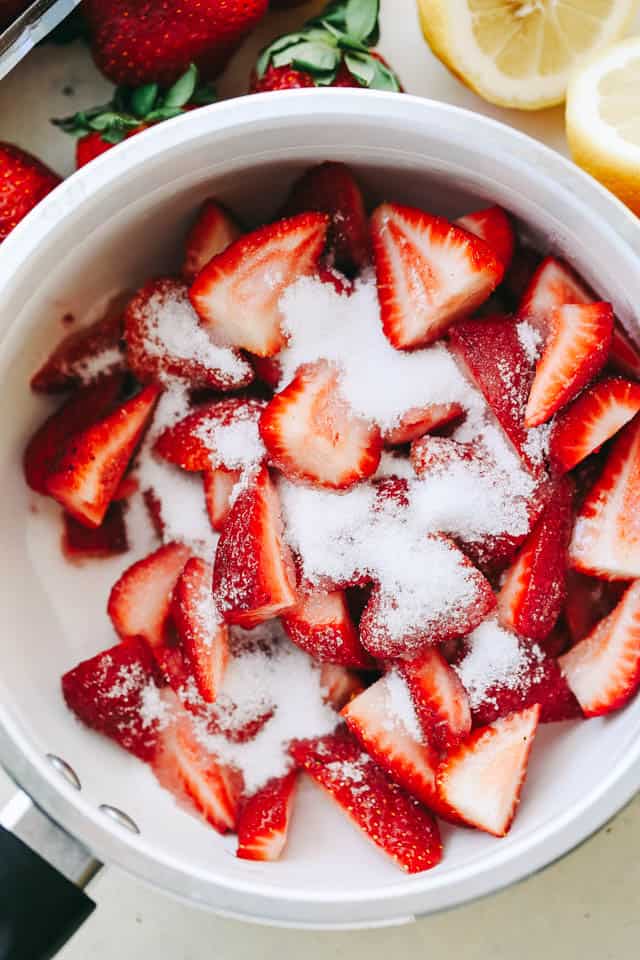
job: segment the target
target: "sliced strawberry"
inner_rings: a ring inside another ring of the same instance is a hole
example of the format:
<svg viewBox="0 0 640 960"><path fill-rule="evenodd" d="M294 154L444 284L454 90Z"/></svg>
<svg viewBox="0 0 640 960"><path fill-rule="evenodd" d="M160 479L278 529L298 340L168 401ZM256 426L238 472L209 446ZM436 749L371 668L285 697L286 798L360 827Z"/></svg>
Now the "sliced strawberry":
<svg viewBox="0 0 640 960"><path fill-rule="evenodd" d="M640 501L640 416L636 418L624 428L614 442L601 475L585 498L577 517L570 549L570 561L572 566L581 572L612 579L632 579L640 577L640 513L637 506Z"/></svg>
<svg viewBox="0 0 640 960"><path fill-rule="evenodd" d="M640 411L640 384L619 378L608 377L598 382L587 389L559 414L554 423L550 439L550 458L556 469L562 472L570 470L613 436Z"/></svg>
<svg viewBox="0 0 640 960"><path fill-rule="evenodd" d="M201 327L198 317L190 304L187 285L178 280L165 278L151 281L141 288L130 302L125 313L126 358L129 368L141 382L150 382L168 376L180 378L194 388L207 388L230 390L246 386L253 378L253 371L249 363L234 350L215 344Z"/></svg>
<svg viewBox="0 0 640 960"><path fill-rule="evenodd" d="M542 651L550 658L557 658L562 654L568 650L571 645L572 641L571 635L565 620L564 616L561 616L552 630L543 640L539 641L539 645Z"/></svg>
<svg viewBox="0 0 640 960"><path fill-rule="evenodd" d="M426 740L438 751L447 751L456 746L471 730L472 719L468 696L457 674L435 647L428 648L415 660L399 662L398 669L406 683L419 721Z"/></svg>
<svg viewBox="0 0 640 960"><path fill-rule="evenodd" d="M410 502L409 497L409 481L404 477L400 477L395 475L391 475L374 480L374 484L376 491L376 497L374 505L374 510L378 512L385 509L388 503L401 508L407 508ZM367 596L360 612L361 615L366 605Z"/></svg>
<svg viewBox="0 0 640 960"><path fill-rule="evenodd" d="M159 648L165 642L165 628L170 612L174 588L190 555L189 548L182 544L176 542L165 545L128 568L112 588L108 602L107 610L116 631L124 639L137 636L144 638L151 648Z"/></svg>
<svg viewBox="0 0 640 960"><path fill-rule="evenodd" d="M516 248L510 265L505 274L500 292L505 292L513 304L519 304L531 282L542 260L541 256L532 248L518 244Z"/></svg>
<svg viewBox="0 0 640 960"><path fill-rule="evenodd" d="M539 703L541 710L541 722L555 722L583 716L579 706L554 660L546 655L539 645L500 628L494 620L488 620L465 641L462 659L454 667L470 697L473 727L483 726L511 713Z"/></svg>
<svg viewBox="0 0 640 960"><path fill-rule="evenodd" d="M577 643L589 634L600 620L609 615L618 603L629 585L628 581L607 581L591 577L570 569L567 573L567 596L564 611L564 615L570 638L570 645Z"/></svg>
<svg viewBox="0 0 640 960"><path fill-rule="evenodd" d="M43 494L47 494L47 479L49 474L55 470L71 437L76 435L107 415L116 405L123 383L123 377L117 374L110 378L103 379L95 384L77 391L42 424L29 441L24 454L23 466L26 483L34 490Z"/></svg>
<svg viewBox="0 0 640 960"><path fill-rule="evenodd" d="M596 625L591 633L560 658L559 662L564 675L587 717L607 714L624 706L640 687L640 582L635 582L627 590L614 610Z"/></svg>
<svg viewBox="0 0 640 960"><path fill-rule="evenodd" d="M526 774L531 749L539 721L540 707L536 705L498 720L489 726L477 730L444 760L438 771L437 780L442 802L448 806L452 813L470 825L500 838L507 834L515 816Z"/></svg>
<svg viewBox="0 0 640 960"><path fill-rule="evenodd" d="M113 500L116 501L124 501L128 499L139 490L139 483L137 478L132 472L128 472L123 477L114 495Z"/></svg>
<svg viewBox="0 0 640 960"><path fill-rule="evenodd" d="M184 652L191 667L200 695L206 703L213 703L220 689L228 657L228 628L221 622L214 605L212 590L213 566L199 557L191 557L186 563L174 589L171 612Z"/></svg>
<svg viewBox="0 0 640 960"><path fill-rule="evenodd" d="M275 861L279 859L286 844L296 785L296 771L285 776L272 779L247 800L242 807L238 823L238 844L236 856L242 859L258 861Z"/></svg>
<svg viewBox="0 0 640 960"><path fill-rule="evenodd" d="M334 663L353 668L367 669L373 667L373 661L361 645L358 634L350 615L344 591L314 591L302 596L299 602L281 615L282 624L291 641L304 650L317 661Z"/></svg>
<svg viewBox="0 0 640 960"><path fill-rule="evenodd" d="M166 460L186 470L195 471L209 470L213 466L221 466L232 469L238 466L237 461L228 457L228 444L224 443L225 436L238 438L241 447L243 442L253 447L258 442L257 430L251 431L251 424L255 428L266 405L264 401L239 397L234 397L216 401L201 407L173 425L164 430L155 443L154 451ZM243 455L242 449L236 450L238 443L234 443L231 453L237 457ZM221 442L223 448L217 449Z"/></svg>
<svg viewBox="0 0 640 960"><path fill-rule="evenodd" d="M620 324L615 322L609 358L609 362L617 369L626 374L636 379L640 379L640 353L637 347Z"/></svg>
<svg viewBox="0 0 640 960"><path fill-rule="evenodd" d="M287 387L270 401L260 420L260 433L267 450L271 463L291 479L308 480L326 487L343 489L373 474L378 467L381 453L381 438L377 427L353 413L340 395L338 370L325 361L301 366L295 377Z"/></svg>
<svg viewBox="0 0 640 960"><path fill-rule="evenodd" d="M327 792L369 839L391 857L408 873L415 873L435 867L442 859L442 848L437 823L429 812L412 796L408 794L383 771L360 746L355 738L344 729L334 734L313 740L295 742L290 750L298 767L303 770Z"/></svg>
<svg viewBox="0 0 640 960"><path fill-rule="evenodd" d="M317 269L317 278L322 282L331 285L339 295L351 295L354 289L353 281L351 280L334 267L330 267L324 264L320 263Z"/></svg>
<svg viewBox="0 0 640 960"><path fill-rule="evenodd" d="M241 777L233 770L227 767L205 749L195 735L188 714L179 714L177 720L162 731L161 742L154 764L154 770L160 783L172 792L182 802L186 801L198 811L206 821L221 834L236 830L241 789Z"/></svg>
<svg viewBox="0 0 640 960"><path fill-rule="evenodd" d="M389 776L409 793L430 807L437 803L436 774L438 763L438 753L422 735L406 685L400 675L392 673L382 678L352 700L340 713L350 730L367 752L385 771ZM402 689L402 694L394 693L397 687Z"/></svg>
<svg viewBox="0 0 640 960"><path fill-rule="evenodd" d="M325 242L329 219L326 215L318 213L304 213L261 228L241 238L212 260L199 274L190 291L191 300L205 327L215 337L217 342L248 350L258 356L268 357L278 352L284 344L279 303L286 289L301 277L314 272Z"/></svg>
<svg viewBox="0 0 640 960"><path fill-rule="evenodd" d="M384 437L384 442L391 446L402 445L414 441L429 432L449 424L463 416L465 410L459 403L444 403L442 404L433 404L420 408L413 408L402 416L397 426L387 431Z"/></svg>
<svg viewBox="0 0 640 960"><path fill-rule="evenodd" d="M148 515L150 521L158 539L162 540L164 536L165 526L162 511L162 504L159 498L152 489L148 489L143 492L143 499Z"/></svg>
<svg viewBox="0 0 640 960"><path fill-rule="evenodd" d="M524 422L525 410L533 375L532 364L518 334L518 326L511 317L497 316L460 322L452 329L450 335L451 348L470 379L480 390L507 437L529 470L535 473L540 470L540 461L530 443L531 435Z"/></svg>
<svg viewBox="0 0 640 960"><path fill-rule="evenodd" d="M566 263L552 257L547 257L539 265L524 293L517 312L518 319L527 321L546 339L549 329L549 323L554 309L569 304L588 304L594 299L586 287Z"/></svg>
<svg viewBox="0 0 640 960"><path fill-rule="evenodd" d="M328 703L337 711L342 710L350 701L364 690L364 685L359 675L352 670L340 665L335 664L323 663L320 669L320 683L324 699Z"/></svg>
<svg viewBox="0 0 640 960"><path fill-rule="evenodd" d="M202 473L206 508L213 530L220 532L223 528L231 509L231 496L234 488L241 478L241 471L237 470L230 471L219 467L214 469L206 470Z"/></svg>
<svg viewBox="0 0 640 960"><path fill-rule="evenodd" d="M123 476L147 427L162 388L151 384L103 419L70 438L60 461L46 480L47 492L78 520L88 526L95 527L101 524Z"/></svg>
<svg viewBox="0 0 640 960"><path fill-rule="evenodd" d="M158 743L159 721L151 717L144 709L147 692L157 697L154 676L154 661L148 647L140 638L132 637L81 663L62 677L62 691L67 704L83 723L113 739L125 749L147 762L154 757Z"/></svg>
<svg viewBox="0 0 640 960"><path fill-rule="evenodd" d="M205 201L201 207L196 220L188 233L185 244L185 256L182 269L182 275L187 283L192 283L197 275L213 257L221 253L241 236L242 232L235 219L223 205L211 198Z"/></svg>
<svg viewBox="0 0 640 960"><path fill-rule="evenodd" d="M327 248L330 260L338 269L350 274L358 272L370 262L368 222L360 187L348 167L341 163L325 162L308 170L293 186L283 209L283 216L291 216L309 211L315 211L328 214L331 220L327 234Z"/></svg>
<svg viewBox="0 0 640 960"><path fill-rule="evenodd" d="M383 329L391 344L398 349L410 349L432 343L455 321L473 312L491 294L502 278L504 268L486 243L443 219L417 209L393 204L383 204L372 214L371 223L373 252L379 293Z"/></svg>
<svg viewBox="0 0 640 960"><path fill-rule="evenodd" d="M96 528L89 528L67 513L63 514L64 529L62 543L63 551L68 559L75 560L110 557L125 553L129 548L123 507L121 502L115 501L110 505L100 526Z"/></svg>
<svg viewBox="0 0 640 960"><path fill-rule="evenodd" d="M217 607L227 622L249 628L278 615L296 604L295 573L289 550L283 541L279 497L266 468L262 467L236 499L219 539L214 563L213 590Z"/></svg>
<svg viewBox="0 0 640 960"><path fill-rule="evenodd" d="M31 389L37 392L50 393L62 392L79 384L88 385L107 375L111 375L123 369L124 361L121 345L123 326L123 315L126 299L121 295L112 301L104 315L91 324L72 331L57 346L43 365L31 378Z"/></svg>
<svg viewBox="0 0 640 960"><path fill-rule="evenodd" d="M417 476L423 478L438 470L445 469L454 464L474 463L481 464L483 460L475 447L471 444L460 442L444 437L426 435L413 442L411 446L411 464Z"/></svg>
<svg viewBox="0 0 640 960"><path fill-rule="evenodd" d="M515 235L511 219L500 206L495 205L458 218L456 225L484 240L507 271L514 255Z"/></svg>
<svg viewBox="0 0 640 960"><path fill-rule="evenodd" d="M464 583L463 600L452 602L449 595L442 595L442 604L439 609L427 608L421 609L419 597L402 597L402 590L398 596L388 596L376 585L373 590L360 622L360 638L363 645L374 657L382 660L400 658L411 659L428 646L470 633L488 614L495 606L496 599L489 583L482 574L450 540L438 537L447 551L453 553L453 557L443 555L440 559L455 563L455 572ZM404 625L404 606L410 606L411 614ZM400 611L398 627L396 611ZM429 572L425 570L425 577L429 577Z"/></svg>
<svg viewBox="0 0 640 960"><path fill-rule="evenodd" d="M606 362L611 342L614 318L611 305L607 303L595 303L583 305L568 304L557 308L551 313L549 320L549 331L542 355L538 362L525 413L525 424L529 427L535 427L547 421L577 395L599 372Z"/></svg>
<svg viewBox="0 0 640 960"><path fill-rule="evenodd" d="M498 597L498 617L504 626L523 636L536 640L542 640L547 637L555 625L562 610L566 595L567 552L573 525L573 484L566 479L557 483L555 492L533 530L521 548L514 563L507 573Z"/></svg>

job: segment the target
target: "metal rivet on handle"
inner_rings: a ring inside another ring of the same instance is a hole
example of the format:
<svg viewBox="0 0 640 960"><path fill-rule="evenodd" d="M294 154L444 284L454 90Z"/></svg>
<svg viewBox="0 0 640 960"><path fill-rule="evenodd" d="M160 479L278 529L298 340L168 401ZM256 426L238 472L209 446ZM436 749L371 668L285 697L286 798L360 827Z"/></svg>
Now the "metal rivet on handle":
<svg viewBox="0 0 640 960"><path fill-rule="evenodd" d="M140 830L136 823L130 816L119 809L110 805L105 804L101 804L99 808L103 814L104 814L120 826L127 829L131 832L136 834L140 834Z"/></svg>
<svg viewBox="0 0 640 960"><path fill-rule="evenodd" d="M81 790L81 784L80 780L72 766L60 757L49 752L46 756L52 767L73 787L79 791Z"/></svg>

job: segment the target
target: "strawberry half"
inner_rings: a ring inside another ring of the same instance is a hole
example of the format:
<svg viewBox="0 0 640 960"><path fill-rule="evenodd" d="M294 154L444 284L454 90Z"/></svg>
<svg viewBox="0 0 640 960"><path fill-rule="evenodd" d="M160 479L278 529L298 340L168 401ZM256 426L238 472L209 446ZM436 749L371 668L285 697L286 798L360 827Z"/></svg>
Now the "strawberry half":
<svg viewBox="0 0 640 960"><path fill-rule="evenodd" d="M283 541L279 497L266 468L262 467L249 484L237 497L219 539L214 563L213 590L216 605L226 622L249 628L274 617L296 604L295 573L290 551Z"/></svg>
<svg viewBox="0 0 640 960"><path fill-rule="evenodd" d="M227 767L205 749L195 735L188 714L179 713L176 720L162 731L160 745L154 763L154 771L161 785L168 789L181 801L188 801L213 828L223 834L236 830L241 790L241 776Z"/></svg>
<svg viewBox="0 0 640 960"><path fill-rule="evenodd" d="M441 609L422 612L417 623L399 631L394 623L394 611L403 607L403 597L387 597L379 587L375 585L360 622L360 637L362 644L373 657L383 660L399 658L411 659L428 646L468 634L495 608L496 599L490 585L483 575L449 539L437 537L454 553L460 576L465 578L465 601L452 605L448 604L449 598L443 596Z"/></svg>
<svg viewBox="0 0 640 960"><path fill-rule="evenodd" d="M124 360L121 348L121 340L123 329L123 311L126 301L122 295L110 303L106 313L90 325L74 330L63 339L31 379L31 390L42 393L53 393L62 392L79 384L89 385L102 377L113 374L123 369Z"/></svg>
<svg viewBox="0 0 640 960"><path fill-rule="evenodd" d="M301 366L291 383L270 401L260 420L260 433L272 464L291 479L307 480L325 487L343 489L372 475L379 465L382 444L378 428L352 412L340 394L339 373L337 369L325 361Z"/></svg>
<svg viewBox="0 0 640 960"><path fill-rule="evenodd" d="M225 449L217 450L216 435L219 431L230 431L248 446L247 437L243 435L243 425L257 424L266 406L266 401L237 397L220 400L202 407L163 431L155 442L154 451L164 459L188 471L210 470L214 465L231 469L237 466L237 461L225 463Z"/></svg>
<svg viewBox="0 0 640 960"><path fill-rule="evenodd" d="M352 670L338 664L322 663L320 669L320 684L324 701L329 704L338 712L344 708L352 699L363 691L364 687L361 677Z"/></svg>
<svg viewBox="0 0 640 960"><path fill-rule="evenodd" d="M562 610L566 595L567 552L573 525L573 484L566 479L557 483L555 492L530 535L521 548L514 563L507 573L498 596L498 617L504 626L523 636L536 640L544 640L554 627Z"/></svg>
<svg viewBox="0 0 640 960"><path fill-rule="evenodd" d="M567 472L592 453L598 451L602 444L613 436L640 411L640 384L618 378L609 377L595 383L574 400L555 420L550 439L550 458L557 471Z"/></svg>
<svg viewBox="0 0 640 960"><path fill-rule="evenodd" d="M295 606L283 612L281 616L282 624L290 640L319 662L330 662L357 669L367 669L373 666L372 660L360 643L357 630L351 618L344 591L316 591L303 595Z"/></svg>
<svg viewBox="0 0 640 960"><path fill-rule="evenodd" d="M278 352L284 344L279 303L286 289L300 278L314 272L325 243L329 220L326 215L318 213L305 213L268 225L242 237L209 262L196 279L190 290L191 301L204 326L219 343L248 350L258 356L268 357Z"/></svg>
<svg viewBox="0 0 640 960"><path fill-rule="evenodd" d="M534 473L540 470L540 463L530 445L530 434L524 423L525 409L532 379L532 364L520 339L516 322L511 317L496 316L459 322L450 332L450 347L469 378L482 393L505 434L529 470Z"/></svg>
<svg viewBox="0 0 640 960"><path fill-rule="evenodd" d="M114 500L109 507L100 526L96 528L89 528L67 513L63 514L64 529L62 543L64 555L71 561L93 558L102 558L120 555L129 549L123 506L121 502Z"/></svg>
<svg viewBox="0 0 640 960"><path fill-rule="evenodd" d="M248 362L234 350L215 344L201 327L198 317L190 304L187 286L178 280L164 278L150 281L138 291L129 304L125 313L125 325L126 357L129 368L141 382L155 381L167 376L183 379L193 388L209 388L226 391L246 386L253 378L253 370Z"/></svg>
<svg viewBox="0 0 640 960"><path fill-rule="evenodd" d="M398 349L412 349L432 343L455 321L473 312L492 292L502 279L504 268L486 243L444 219L417 209L393 204L382 204L373 214L371 220L372 245L377 278L383 329L391 344Z"/></svg>
<svg viewBox="0 0 640 960"><path fill-rule="evenodd" d="M406 686L400 675L388 674L353 699L340 713L350 730L371 757L386 771L389 776L409 793L431 808L437 803L436 774L438 763L438 753L428 741L423 741ZM392 690L398 685L404 686L403 699L400 705L396 704ZM407 727L406 712L410 718Z"/></svg>
<svg viewBox="0 0 640 960"><path fill-rule="evenodd" d="M221 532L231 510L231 496L234 488L241 478L241 471L230 471L219 467L214 469L206 470L202 473L206 508L213 531Z"/></svg>
<svg viewBox="0 0 640 960"><path fill-rule="evenodd" d="M586 717L605 715L624 706L640 687L640 582L635 582L627 590L614 610L596 625L591 633L560 658L559 664Z"/></svg>
<svg viewBox="0 0 640 960"><path fill-rule="evenodd" d="M447 425L461 418L464 414L464 409L459 403L432 404L421 408L413 408L402 416L398 425L385 433L384 441L387 445L395 446L413 442L431 431Z"/></svg>
<svg viewBox="0 0 640 960"><path fill-rule="evenodd" d="M581 572L612 579L632 579L640 577L640 515L637 508L640 496L640 416L636 418L622 430L614 442L601 475L585 498L577 517L569 553L571 565Z"/></svg>
<svg viewBox="0 0 640 960"><path fill-rule="evenodd" d="M516 812L525 778L531 749L539 721L540 708L537 704L529 708L495 721L489 726L477 730L444 760L438 771L437 780L441 800L453 814L468 824L498 837L503 837L508 833Z"/></svg>
<svg viewBox="0 0 640 960"><path fill-rule="evenodd" d="M213 257L221 253L243 234L235 219L225 207L211 197L205 201L200 209L196 221L190 229L185 242L185 256L182 269L182 276L187 283L192 283L198 274Z"/></svg>
<svg viewBox="0 0 640 960"><path fill-rule="evenodd" d="M456 219L456 225L479 237L489 246L504 267L505 271L509 268L514 254L515 234L511 220L507 214L500 206L494 205Z"/></svg>
<svg viewBox="0 0 640 960"><path fill-rule="evenodd" d="M552 257L547 257L539 265L525 291L517 311L518 319L527 321L546 339L549 329L549 323L554 309L569 304L587 304L592 302L594 298L578 277L565 262Z"/></svg>
<svg viewBox="0 0 640 960"><path fill-rule="evenodd" d="M308 211L314 211L329 214L330 220L327 236L327 251L330 262L346 274L356 273L368 265L370 258L368 221L360 188L350 169L342 163L326 162L308 170L293 186L283 208L283 215L288 217Z"/></svg>
<svg viewBox="0 0 640 960"><path fill-rule="evenodd" d="M342 730L334 734L313 740L300 741L292 745L291 752L296 764L327 792L370 840L380 848L408 873L416 873L435 867L442 859L442 847L437 824L429 811L387 776L348 732Z"/></svg>
<svg viewBox="0 0 640 960"><path fill-rule="evenodd" d="M171 612L186 658L191 666L198 690L203 700L208 703L214 702L220 689L228 658L228 628L221 622L214 605L212 590L213 566L199 557L191 557L186 563L174 589Z"/></svg>
<svg viewBox="0 0 640 960"><path fill-rule="evenodd" d="M427 741L439 752L447 751L455 747L471 730L472 720L468 696L457 674L437 649L428 647L418 659L398 663L398 670L406 683L421 727Z"/></svg>
<svg viewBox="0 0 640 960"><path fill-rule="evenodd" d="M626 332L617 321L614 328L610 353L609 357L609 361L614 367L627 375L640 380L640 353L634 342L630 338Z"/></svg>
<svg viewBox="0 0 640 960"><path fill-rule="evenodd" d="M165 643L165 628L171 609L173 591L190 555L190 549L182 544L175 542L165 545L129 567L121 576L112 589L108 601L107 610L116 631L122 639L138 636L144 639L152 649L160 648Z"/></svg>
<svg viewBox="0 0 640 960"><path fill-rule="evenodd" d="M100 380L95 384L78 390L41 425L31 438L25 450L23 461L24 476L29 487L39 493L46 494L48 477L56 468L71 437L80 433L108 414L116 404L123 385L123 377L118 374L112 377Z"/></svg>
<svg viewBox="0 0 640 960"><path fill-rule="evenodd" d="M296 772L294 771L286 776L272 779L247 800L242 807L238 823L238 844L236 856L242 859L258 861L275 861L279 859L286 844L296 785Z"/></svg>
<svg viewBox="0 0 640 960"><path fill-rule="evenodd" d="M612 337L614 318L611 304L602 302L582 305L568 304L557 308L550 314L548 335L541 358L538 362L525 413L525 424L529 427L535 427L547 421L571 400L597 375L604 365L608 355Z"/></svg>
<svg viewBox="0 0 640 960"><path fill-rule="evenodd" d="M150 420L162 388L151 384L106 417L70 438L61 458L54 471L48 475L46 483L47 492L78 520L90 527L100 525Z"/></svg>
<svg viewBox="0 0 640 960"><path fill-rule="evenodd" d="M67 704L83 723L116 741L125 749L146 762L155 756L158 741L159 721L145 719L144 707L146 691L155 691L155 668L153 658L147 645L138 637L132 637L81 663L62 677L62 691Z"/></svg>
<svg viewBox="0 0 640 960"><path fill-rule="evenodd" d="M576 643L588 635L600 620L612 612L629 585L627 581L607 581L588 576L570 569L567 573L567 596L564 611L564 617L571 641L568 646Z"/></svg>

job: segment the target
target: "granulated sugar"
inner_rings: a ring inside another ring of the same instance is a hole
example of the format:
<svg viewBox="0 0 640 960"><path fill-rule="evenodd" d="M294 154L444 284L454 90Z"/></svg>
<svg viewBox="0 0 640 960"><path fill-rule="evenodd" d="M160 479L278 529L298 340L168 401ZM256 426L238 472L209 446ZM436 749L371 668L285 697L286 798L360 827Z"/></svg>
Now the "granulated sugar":
<svg viewBox="0 0 640 960"><path fill-rule="evenodd" d="M111 346L91 356L85 358L70 365L68 372L80 378L81 382L86 383L94 382L100 376L121 367L123 362L123 357L121 351L115 346Z"/></svg>
<svg viewBox="0 0 640 960"><path fill-rule="evenodd" d="M356 413L374 421L384 430L393 428L407 411L434 403L459 402L467 409L477 405L479 397L463 377L451 355L441 343L412 353L393 349L382 330L375 277L368 275L357 281L352 295L341 295L331 285L314 278L303 278L289 288L280 301L284 328L289 338L288 345L278 356L283 371L280 387L290 382L300 364L322 358L332 361L342 371L341 392Z"/></svg>
<svg viewBox="0 0 640 960"><path fill-rule="evenodd" d="M267 632L271 633L270 646L265 650L259 642L256 647L231 658L225 674L216 708L231 718L236 729L268 712L273 713L253 739L246 742L234 742L222 734L210 732L206 718L195 720L196 734L205 747L222 761L240 770L243 775L247 792L253 792L273 777L283 775L292 766L287 747L291 739L321 736L333 731L340 720L338 714L324 702L319 669L308 656L289 642L276 621L257 628L258 641ZM244 632L245 637L255 632Z"/></svg>
<svg viewBox="0 0 640 960"><path fill-rule="evenodd" d="M202 325L190 302L186 286L172 285L171 290L166 287L159 289L139 308L146 327L145 350L150 357L164 357L168 355L174 358L193 361L217 371L231 382L242 382L251 371L250 365L236 352L228 348L214 344Z"/></svg>
<svg viewBox="0 0 640 960"><path fill-rule="evenodd" d="M170 380L158 402L152 422L138 456L134 473L138 480L140 492L151 490L158 504L163 525L163 542L177 540L187 544L197 553L211 560L219 537L213 532L207 513L200 475L186 472L156 456L152 448L159 434L186 416L190 409L187 389L178 380Z"/></svg>
<svg viewBox="0 0 640 960"><path fill-rule="evenodd" d="M536 363L539 358L542 347L542 336L538 330L526 321L522 321L517 324L517 332L520 343L528 359L532 365Z"/></svg>
<svg viewBox="0 0 640 960"><path fill-rule="evenodd" d="M225 424L218 421L205 421L196 429L195 434L211 451L212 467L221 466L229 470L244 469L255 466L265 457L266 453L258 428L260 410L253 407L239 408L232 421Z"/></svg>
<svg viewBox="0 0 640 960"><path fill-rule="evenodd" d="M466 638L468 653L462 661L454 667L469 696L471 707L475 708L487 701L488 692L495 687L517 689L523 684L529 684L537 679L537 670L544 660L544 654L537 645L531 644L525 648L516 635L502 628L495 619L491 618L483 623L471 634Z"/></svg>

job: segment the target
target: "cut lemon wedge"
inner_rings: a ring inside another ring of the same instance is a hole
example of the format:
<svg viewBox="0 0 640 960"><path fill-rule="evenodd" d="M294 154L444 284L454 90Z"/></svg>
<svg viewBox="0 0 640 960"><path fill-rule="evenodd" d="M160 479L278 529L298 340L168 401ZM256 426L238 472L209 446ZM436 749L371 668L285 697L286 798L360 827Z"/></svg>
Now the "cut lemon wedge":
<svg viewBox="0 0 640 960"><path fill-rule="evenodd" d="M468 86L493 104L524 109L537 109L560 103L564 100L570 72L591 54L616 40L621 36L638 6L638 0L417 0L423 33L435 54Z"/></svg>
<svg viewBox="0 0 640 960"><path fill-rule="evenodd" d="M636 213L640 216L640 37L635 37L610 48L592 59L574 75L569 86L566 111L567 135L574 160L613 192Z"/></svg>

